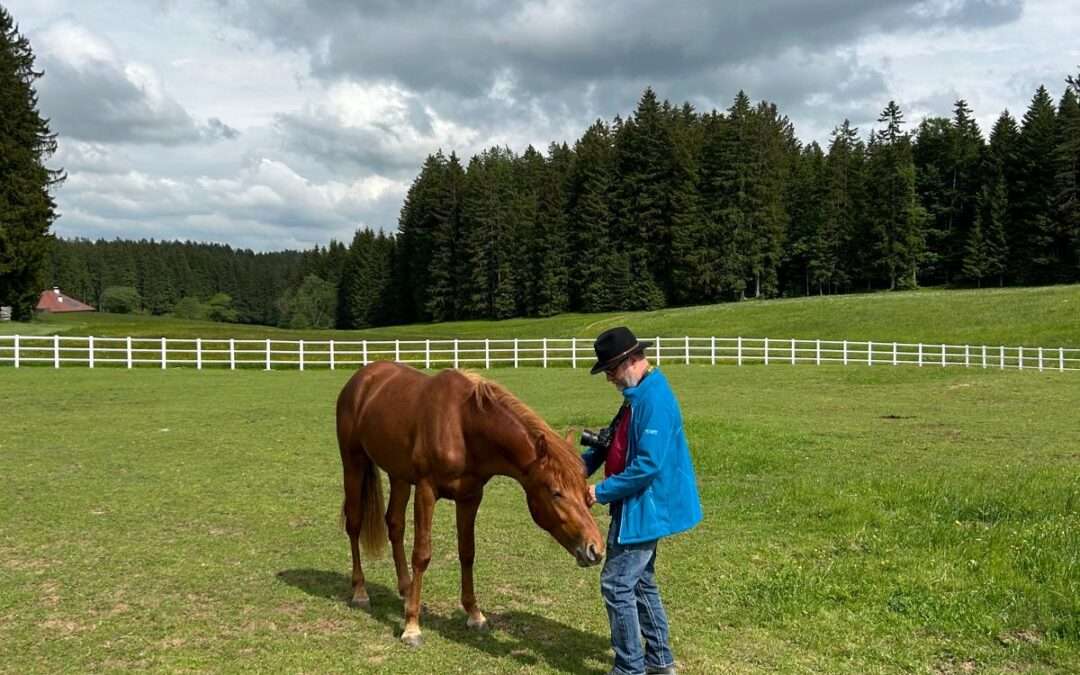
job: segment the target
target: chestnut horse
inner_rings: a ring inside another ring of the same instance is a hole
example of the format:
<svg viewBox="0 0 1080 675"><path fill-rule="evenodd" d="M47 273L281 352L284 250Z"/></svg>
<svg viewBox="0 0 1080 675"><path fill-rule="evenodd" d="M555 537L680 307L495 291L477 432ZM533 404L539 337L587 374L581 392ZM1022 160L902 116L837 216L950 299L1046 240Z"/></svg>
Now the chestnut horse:
<svg viewBox="0 0 1080 675"><path fill-rule="evenodd" d="M601 562L605 543L585 501L586 485L583 466L569 438L562 439L537 415L501 386L469 373L449 369L431 377L403 364L377 361L357 371L346 384L337 399L337 431L344 474L345 497L342 512L351 546L353 605L369 604L360 557L360 541L366 554L377 555L383 547L388 527L399 592L405 600L405 628L401 640L415 647L421 643L419 620L422 579L431 557L431 528L435 502L440 498L455 500L461 577L461 601L470 628L484 628L487 620L478 608L473 589L474 523L485 485L494 475L510 476L523 486L533 521L553 536L583 567ZM406 567L403 539L406 506L415 485L412 575ZM390 494L384 522L382 490L377 466L389 474Z"/></svg>

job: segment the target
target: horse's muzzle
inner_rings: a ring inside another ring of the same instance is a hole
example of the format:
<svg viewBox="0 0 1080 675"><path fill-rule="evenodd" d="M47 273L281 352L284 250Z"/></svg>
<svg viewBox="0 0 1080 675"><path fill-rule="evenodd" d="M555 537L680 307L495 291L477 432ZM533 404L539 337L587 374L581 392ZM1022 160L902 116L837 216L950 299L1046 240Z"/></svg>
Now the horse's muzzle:
<svg viewBox="0 0 1080 675"><path fill-rule="evenodd" d="M594 565L600 562L603 558L603 554L597 551L596 545L590 543L586 545L579 545L574 552L578 565L582 567L586 567Z"/></svg>

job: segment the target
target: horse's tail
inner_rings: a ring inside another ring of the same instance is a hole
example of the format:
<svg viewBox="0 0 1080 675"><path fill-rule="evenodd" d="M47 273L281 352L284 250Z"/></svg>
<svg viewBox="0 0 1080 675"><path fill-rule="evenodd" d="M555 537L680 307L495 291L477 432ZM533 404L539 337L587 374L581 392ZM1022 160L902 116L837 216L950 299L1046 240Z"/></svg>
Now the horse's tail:
<svg viewBox="0 0 1080 675"><path fill-rule="evenodd" d="M341 524L352 537L358 535L365 555L379 557L385 549L387 538L387 528L384 518L384 501L381 480L378 467L354 438L355 426L358 422L356 418L356 406L352 403L355 393L350 391L359 381L355 375L339 396L337 408L337 431L344 471L345 494L340 517Z"/></svg>
<svg viewBox="0 0 1080 675"><path fill-rule="evenodd" d="M388 539L384 514L384 500L379 472L373 461L369 459L360 475L352 474L348 480L359 481L358 490L360 497L359 511L360 529L360 542L365 555L373 558L382 556ZM340 521L341 527L346 528L349 508L348 489L342 507Z"/></svg>

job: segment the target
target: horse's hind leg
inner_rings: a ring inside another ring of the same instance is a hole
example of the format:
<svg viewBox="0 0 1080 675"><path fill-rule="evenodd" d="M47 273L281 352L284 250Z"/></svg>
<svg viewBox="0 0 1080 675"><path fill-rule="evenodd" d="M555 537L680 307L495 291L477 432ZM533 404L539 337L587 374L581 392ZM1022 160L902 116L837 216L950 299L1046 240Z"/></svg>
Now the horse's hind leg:
<svg viewBox="0 0 1080 675"><path fill-rule="evenodd" d="M456 517L458 540L459 559L461 570L461 599L462 607L468 615L467 626L474 629L482 630L487 627L487 620L477 606L473 582L473 567L475 551L475 537L474 528L476 515L482 498L482 493L470 498L456 501Z"/></svg>
<svg viewBox="0 0 1080 675"><path fill-rule="evenodd" d="M366 589L360 554L360 543L363 519L363 505L362 494L365 471L371 470L367 465L370 461L366 457L354 455L344 462L344 489L345 495L342 512L345 523L345 528L349 538L352 558L352 574L351 578L353 594L349 604L366 608L370 603ZM358 463L363 463L364 467L357 467Z"/></svg>
<svg viewBox="0 0 1080 675"><path fill-rule="evenodd" d="M411 580L404 549L404 536L406 509L410 496L411 486L408 482L391 477L389 501L386 513L386 521L389 539L391 545L397 580L397 587L399 595L404 598L408 591Z"/></svg>
<svg viewBox="0 0 1080 675"><path fill-rule="evenodd" d="M412 577L405 603L405 629L401 638L409 646L419 646L422 641L419 623L421 590L423 576L430 562L432 552L431 529L435 503L437 498L435 487L428 482L419 482L416 487L414 510L415 527L412 560Z"/></svg>

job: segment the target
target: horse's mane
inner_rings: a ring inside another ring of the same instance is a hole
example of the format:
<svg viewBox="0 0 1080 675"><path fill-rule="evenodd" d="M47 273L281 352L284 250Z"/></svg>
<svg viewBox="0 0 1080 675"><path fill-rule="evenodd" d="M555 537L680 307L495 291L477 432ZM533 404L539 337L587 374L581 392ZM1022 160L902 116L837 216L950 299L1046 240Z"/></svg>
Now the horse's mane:
<svg viewBox="0 0 1080 675"><path fill-rule="evenodd" d="M459 370L473 385L473 396L477 406L482 410L487 403L502 405L521 421L531 437L543 436L547 441L548 454L551 468L564 486L585 488L584 469L581 459L563 438L558 435L540 416L503 386L470 371Z"/></svg>

